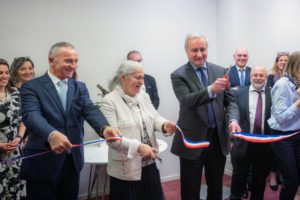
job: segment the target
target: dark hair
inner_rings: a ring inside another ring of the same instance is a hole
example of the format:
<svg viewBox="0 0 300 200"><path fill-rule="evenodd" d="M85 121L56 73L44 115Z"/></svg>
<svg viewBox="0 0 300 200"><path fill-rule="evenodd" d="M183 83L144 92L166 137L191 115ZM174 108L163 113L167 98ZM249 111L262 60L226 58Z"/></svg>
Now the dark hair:
<svg viewBox="0 0 300 200"><path fill-rule="evenodd" d="M7 66L7 67L9 71L9 65L7 61L3 59L0 58L0 65L4 65ZM11 93L15 90L9 85L11 84L7 84L7 86L6 87L8 92Z"/></svg>
<svg viewBox="0 0 300 200"><path fill-rule="evenodd" d="M13 63L12 63L9 71L10 73L10 83L12 86L16 86L16 82L17 83L19 82L18 71L25 63L26 62L30 62L33 68L34 68L34 64L30 58L28 57L16 57L15 59L14 57ZM33 72L33 76L35 75Z"/></svg>

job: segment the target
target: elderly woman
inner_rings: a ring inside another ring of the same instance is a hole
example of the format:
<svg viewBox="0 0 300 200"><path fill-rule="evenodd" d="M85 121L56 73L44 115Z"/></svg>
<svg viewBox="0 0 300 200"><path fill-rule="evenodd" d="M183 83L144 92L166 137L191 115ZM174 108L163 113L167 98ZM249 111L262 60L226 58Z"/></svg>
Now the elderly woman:
<svg viewBox="0 0 300 200"><path fill-rule="evenodd" d="M271 133L277 135L293 133L299 131L300 131L300 90L299 86L300 82L300 52L294 52L290 57L287 65L285 69L285 76L276 82L271 92L272 96L272 100L271 117L268 121L271 129ZM281 174L283 179L283 186L280 195L280 199L294 199L296 193L300 182L300 133L290 138L272 143L275 157Z"/></svg>
<svg viewBox="0 0 300 200"><path fill-rule="evenodd" d="M122 147L119 141L109 143L109 158L107 172L110 176L110 200L131 200L135 199L152 200L162 200L163 196L159 172L156 166L155 160L157 157L157 145L154 132L157 131L161 132L165 135L173 134L176 128L174 124L161 117L152 105L149 95L139 90L143 84L144 74L140 63L132 61L126 61L122 63L110 85L111 92L105 96L101 105L101 109L111 126L118 128L122 134Z"/></svg>
<svg viewBox="0 0 300 200"><path fill-rule="evenodd" d="M268 77L267 86L270 88L272 88L277 81L278 80L283 77L284 73L284 69L289 57L289 53L287 52L279 52L276 57L273 67L269 76Z"/></svg>
<svg viewBox="0 0 300 200"><path fill-rule="evenodd" d="M24 133L24 129L18 129L21 122L20 107L21 109L19 93L17 89L9 86L8 83L10 76L9 71L9 67L8 63L4 60L0 58L0 160L3 161L10 160L19 157L22 153L22 149L19 144L23 137ZM25 199L26 193L25 186L25 182L19 180L19 172L21 164L20 160L17 161L4 163L0 163L0 199Z"/></svg>

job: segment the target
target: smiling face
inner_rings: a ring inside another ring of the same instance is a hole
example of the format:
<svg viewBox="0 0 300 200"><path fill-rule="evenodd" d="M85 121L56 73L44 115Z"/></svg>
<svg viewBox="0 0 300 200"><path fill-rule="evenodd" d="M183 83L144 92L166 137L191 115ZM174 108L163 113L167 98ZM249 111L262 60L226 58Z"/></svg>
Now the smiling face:
<svg viewBox="0 0 300 200"><path fill-rule="evenodd" d="M190 62L194 65L198 67L202 67L206 61L208 52L207 49L207 41L201 38L190 38L187 43L188 45L186 49L186 53Z"/></svg>
<svg viewBox="0 0 300 200"><path fill-rule="evenodd" d="M246 49L244 48L238 48L233 56L236 64L238 67L243 68L246 66L248 59L248 53Z"/></svg>
<svg viewBox="0 0 300 200"><path fill-rule="evenodd" d="M263 87L266 85L267 79L267 69L266 71L265 67L261 66L258 66L254 67L251 71L251 82L253 86L256 90L260 90L264 88Z"/></svg>
<svg viewBox="0 0 300 200"><path fill-rule="evenodd" d="M34 74L34 69L30 61L26 61L17 71L18 77L18 81L22 83L31 79L32 79L32 78Z"/></svg>
<svg viewBox="0 0 300 200"><path fill-rule="evenodd" d="M138 67L133 73L127 75L123 74L120 75L120 79L122 84L122 88L125 94L132 97L136 96L140 91L141 86L143 85L144 79L144 74L143 69Z"/></svg>
<svg viewBox="0 0 300 200"><path fill-rule="evenodd" d="M0 64L0 87L2 88L7 86L10 76L9 71L7 66L5 65Z"/></svg>
<svg viewBox="0 0 300 200"><path fill-rule="evenodd" d="M279 70L283 71L285 67L289 57L286 55L282 56L280 56L277 63L277 66Z"/></svg>
<svg viewBox="0 0 300 200"><path fill-rule="evenodd" d="M68 78L72 78L72 76L75 71L77 67L78 57L76 50L71 48L66 47L62 47L56 55L49 56L50 70L51 73L55 76L61 80Z"/></svg>

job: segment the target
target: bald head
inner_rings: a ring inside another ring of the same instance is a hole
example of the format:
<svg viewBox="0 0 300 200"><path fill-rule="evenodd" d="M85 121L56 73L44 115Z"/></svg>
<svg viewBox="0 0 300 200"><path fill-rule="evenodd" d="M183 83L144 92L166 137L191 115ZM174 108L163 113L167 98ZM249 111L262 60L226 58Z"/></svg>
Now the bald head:
<svg viewBox="0 0 300 200"><path fill-rule="evenodd" d="M235 53L234 53L233 57L235 61L235 63L238 67L243 68L246 66L248 59L248 51L244 48L241 47L241 48L236 49Z"/></svg>
<svg viewBox="0 0 300 200"><path fill-rule="evenodd" d="M256 66L252 68L251 73L251 83L253 87L257 90L261 90L265 87L267 80L267 69L263 66Z"/></svg>

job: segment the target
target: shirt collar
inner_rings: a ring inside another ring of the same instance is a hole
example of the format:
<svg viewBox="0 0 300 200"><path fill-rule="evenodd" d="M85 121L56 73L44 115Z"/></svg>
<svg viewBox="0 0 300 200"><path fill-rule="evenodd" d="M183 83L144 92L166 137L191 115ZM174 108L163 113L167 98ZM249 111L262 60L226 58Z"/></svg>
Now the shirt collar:
<svg viewBox="0 0 300 200"><path fill-rule="evenodd" d="M50 78L54 84L54 85L58 85L56 84L61 81L58 77L54 76L48 69L48 72L47 72ZM65 81L67 84L68 82L68 78L62 80Z"/></svg>
<svg viewBox="0 0 300 200"><path fill-rule="evenodd" d="M190 62L191 65L195 71L201 67L198 67L194 65ZM202 67L206 69L207 69L206 63L206 61Z"/></svg>
<svg viewBox="0 0 300 200"><path fill-rule="evenodd" d="M240 68L237 64L236 66L238 71L241 70L245 71L246 67L246 65L244 68Z"/></svg>

